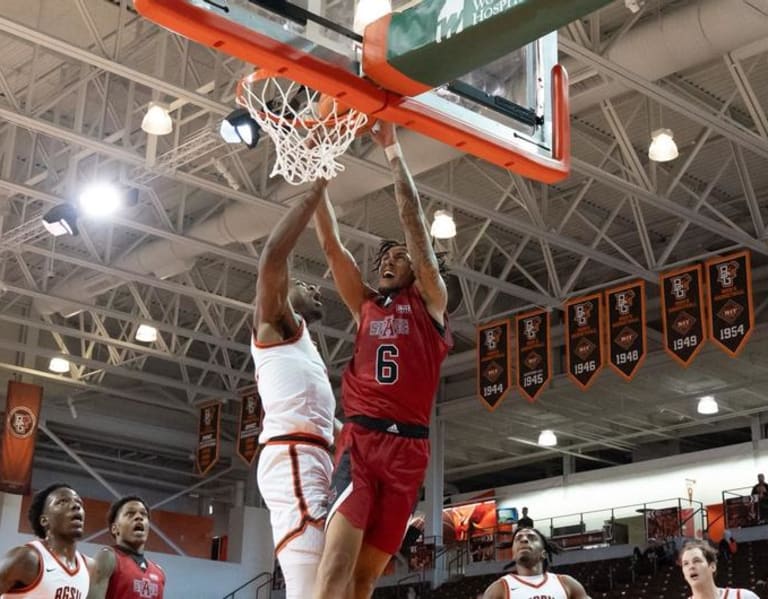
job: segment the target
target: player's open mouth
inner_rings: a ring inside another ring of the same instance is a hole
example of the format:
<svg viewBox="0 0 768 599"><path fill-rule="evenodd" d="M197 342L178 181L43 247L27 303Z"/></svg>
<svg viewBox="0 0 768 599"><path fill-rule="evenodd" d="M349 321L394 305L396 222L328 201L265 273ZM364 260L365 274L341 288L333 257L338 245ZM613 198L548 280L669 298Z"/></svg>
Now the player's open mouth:
<svg viewBox="0 0 768 599"><path fill-rule="evenodd" d="M394 279L395 277L394 273L390 271L384 271L382 274L382 278L387 279Z"/></svg>

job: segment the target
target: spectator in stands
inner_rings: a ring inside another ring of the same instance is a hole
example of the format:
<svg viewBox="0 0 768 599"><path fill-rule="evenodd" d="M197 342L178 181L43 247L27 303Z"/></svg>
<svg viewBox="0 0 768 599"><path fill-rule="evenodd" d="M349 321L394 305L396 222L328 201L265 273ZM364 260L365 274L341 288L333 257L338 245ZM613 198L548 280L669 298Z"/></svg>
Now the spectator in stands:
<svg viewBox="0 0 768 599"><path fill-rule="evenodd" d="M516 573L503 576L490 585L485 592L482 599L530 599L536 597L552 599L590 599L584 588L574 577L566 575L549 575L547 571L548 562L546 556L554 551L544 536L538 531L532 528L517 528L512 539L513 554L516 564ZM753 599L748 596L741 599Z"/></svg>
<svg viewBox="0 0 768 599"><path fill-rule="evenodd" d="M736 540L731 536L729 536L728 544L729 552L731 556L735 555L737 553L738 547Z"/></svg>
<svg viewBox="0 0 768 599"><path fill-rule="evenodd" d="M768 497L768 485L765 481L764 474L760 473L758 476L758 482L752 489L751 494L758 497L758 500L762 501Z"/></svg>
<svg viewBox="0 0 768 599"><path fill-rule="evenodd" d="M534 522L528 515L528 508L523 506L522 511L522 517L518 520L517 525L518 529L527 528L534 528Z"/></svg>
<svg viewBox="0 0 768 599"><path fill-rule="evenodd" d="M718 551L720 558L725 561L729 561L731 556L730 551L729 545L728 541L725 536L721 540L718 545Z"/></svg>
<svg viewBox="0 0 768 599"><path fill-rule="evenodd" d="M747 589L721 589L716 586L714 578L717 567L717 552L708 544L700 540L695 540L686 543L680 553L680 558L683 575L691 590L691 599L707 599L715 597L746 599L758 599L758 595Z"/></svg>

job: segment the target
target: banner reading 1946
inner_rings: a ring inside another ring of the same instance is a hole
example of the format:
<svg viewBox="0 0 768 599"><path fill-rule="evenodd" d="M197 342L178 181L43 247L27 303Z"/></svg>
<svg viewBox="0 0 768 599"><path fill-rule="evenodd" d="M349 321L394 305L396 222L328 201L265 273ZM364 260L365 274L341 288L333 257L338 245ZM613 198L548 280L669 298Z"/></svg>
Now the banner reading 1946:
<svg viewBox="0 0 768 599"><path fill-rule="evenodd" d="M545 310L538 310L516 317L517 371L517 383L520 393L530 402L535 401L551 377L550 334L550 313Z"/></svg>
<svg viewBox="0 0 768 599"><path fill-rule="evenodd" d="M633 378L646 356L647 348L646 337L645 282L641 280L635 282L606 290L606 304L608 312L608 320L607 333L609 341L609 365L622 377L628 381Z"/></svg>
<svg viewBox="0 0 768 599"><path fill-rule="evenodd" d="M198 471L201 475L205 475L217 462L219 457L220 435L220 425L221 405L219 402L216 402L201 406L199 421L198 442L196 452L196 463Z"/></svg>
<svg viewBox="0 0 768 599"><path fill-rule="evenodd" d="M671 272L663 273L660 277L662 322L665 350L680 364L687 367L701 350L706 340L703 275L701 265L692 265Z"/></svg>
<svg viewBox="0 0 768 599"><path fill-rule="evenodd" d="M600 293L568 301L566 305L565 337L567 373L569 378L584 391L592 384L603 367L605 359L603 327L603 314L601 297Z"/></svg>
<svg viewBox="0 0 768 599"><path fill-rule="evenodd" d="M733 358L740 353L754 329L754 307L752 297L750 256L749 251L742 251L728 256L713 259L706 261L708 301L709 299L709 328L711 340Z"/></svg>
<svg viewBox="0 0 768 599"><path fill-rule="evenodd" d="M254 385L240 390L239 394L241 400L236 449L237 453L248 466L252 465L259 451L258 439L260 434L263 415L262 402L257 387Z"/></svg>
<svg viewBox="0 0 768 599"><path fill-rule="evenodd" d="M510 324L508 319L479 326L477 330L477 369L478 393L486 408L492 411L498 407L512 387L511 365L510 336L509 332Z"/></svg>

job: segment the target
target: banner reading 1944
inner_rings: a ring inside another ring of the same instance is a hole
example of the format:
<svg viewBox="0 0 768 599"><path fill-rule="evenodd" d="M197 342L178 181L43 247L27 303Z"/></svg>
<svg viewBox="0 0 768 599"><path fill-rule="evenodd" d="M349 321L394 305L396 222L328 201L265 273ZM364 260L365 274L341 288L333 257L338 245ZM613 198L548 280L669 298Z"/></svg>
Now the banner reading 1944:
<svg viewBox="0 0 768 599"><path fill-rule="evenodd" d="M499 406L512 387L512 380L510 364L511 357L510 344L510 323L508 319L479 326L477 330L477 367L478 395L488 410L493 411Z"/></svg>
<svg viewBox="0 0 768 599"><path fill-rule="evenodd" d="M701 265L692 265L660 275L661 304L664 344L665 350L680 364L687 367L701 350L706 340L703 275Z"/></svg>
<svg viewBox="0 0 768 599"><path fill-rule="evenodd" d="M754 329L754 306L752 296L750 253L745 250L728 256L711 259L706 262L710 339L719 347L734 358L743 350Z"/></svg>
<svg viewBox="0 0 768 599"><path fill-rule="evenodd" d="M566 303L565 326L566 362L568 376L581 390L586 390L596 379L604 364L605 358L605 348L603 330L603 314L601 293L570 300Z"/></svg>
<svg viewBox="0 0 768 599"><path fill-rule="evenodd" d="M606 290L606 304L608 312L608 320L607 333L609 341L609 364L621 377L628 381L633 378L646 356L647 348L646 337L645 282L640 280L635 282Z"/></svg>
<svg viewBox="0 0 768 599"><path fill-rule="evenodd" d="M551 378L550 331L550 313L545 310L537 310L516 317L517 369L517 384L521 395L530 402L534 402Z"/></svg>

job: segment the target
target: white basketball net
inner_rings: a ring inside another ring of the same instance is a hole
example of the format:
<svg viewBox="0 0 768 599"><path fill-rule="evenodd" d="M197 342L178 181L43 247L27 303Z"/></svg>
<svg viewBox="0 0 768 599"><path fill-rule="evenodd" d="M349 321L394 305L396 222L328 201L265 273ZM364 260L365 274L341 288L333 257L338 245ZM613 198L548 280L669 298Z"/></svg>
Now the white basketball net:
<svg viewBox="0 0 768 599"><path fill-rule="evenodd" d="M281 175L289 184L298 185L321 178L330 179L345 169L337 159L344 153L355 138L357 131L368 122L368 115L353 109L338 115L339 106L335 100L326 103L329 108L327 115L319 112L321 94L293 81L273 76L247 77L241 81L238 103L247 108L252 116L275 144L276 160L270 176ZM313 142L312 146L307 145L309 140Z"/></svg>

